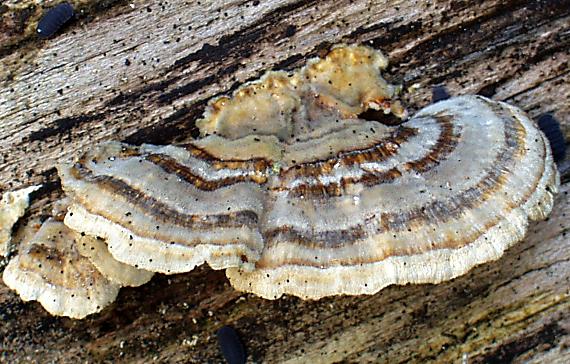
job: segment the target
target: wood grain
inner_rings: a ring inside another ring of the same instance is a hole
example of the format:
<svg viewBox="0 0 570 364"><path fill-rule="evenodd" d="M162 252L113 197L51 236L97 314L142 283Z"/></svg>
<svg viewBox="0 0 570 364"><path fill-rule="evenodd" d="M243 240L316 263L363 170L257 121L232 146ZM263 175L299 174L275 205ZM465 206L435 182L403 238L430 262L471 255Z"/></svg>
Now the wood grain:
<svg viewBox="0 0 570 364"><path fill-rule="evenodd" d="M387 78L405 83L405 100L411 112L429 103L430 86L445 83L453 94L478 93L519 106L533 117L550 110L560 119L567 141L570 136L569 27L570 5L569 1L400 1L298 0L166 2L140 1L73 1L79 16L56 37L41 42L34 36L35 26L43 10L33 0L7 2L0 7L0 190L36 183L48 183L39 193L29 215L45 213L60 193L54 165L99 141L113 139L137 143L170 143L192 138L196 131L193 123L211 97L230 92L244 81L255 79L270 69L292 69L338 42L368 44L383 50L392 59ZM445 284L391 287L374 296L330 298L314 302L288 298L271 302L233 291L222 273L202 267L188 274L156 277L144 287L122 290L116 303L102 313L81 322L50 316L36 303L23 304L15 294L0 284L0 361L11 362L222 362L215 340L215 330L223 325L233 325L243 337L252 362L485 362L570 362L570 232L569 161L560 165L565 183L550 220L533 225L528 239L509 250L501 260L478 267L468 274Z"/></svg>

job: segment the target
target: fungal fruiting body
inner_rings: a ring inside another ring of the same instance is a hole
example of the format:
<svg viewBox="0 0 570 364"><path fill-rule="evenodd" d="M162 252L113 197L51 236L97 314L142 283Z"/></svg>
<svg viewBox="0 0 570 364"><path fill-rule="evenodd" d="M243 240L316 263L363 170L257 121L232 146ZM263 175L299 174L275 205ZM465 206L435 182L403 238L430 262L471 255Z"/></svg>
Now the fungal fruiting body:
<svg viewBox="0 0 570 364"><path fill-rule="evenodd" d="M29 205L29 195L38 190L41 186L32 186L11 192L4 192L0 201L0 256L4 256L8 254L12 233L12 228L21 216L22 217Z"/></svg>
<svg viewBox="0 0 570 364"><path fill-rule="evenodd" d="M543 219L550 211L560 181L546 138L531 120L515 107L478 96L463 96L441 101L422 110L405 122L395 125L361 116L373 110L405 117L405 112L396 98L396 89L380 76L388 61L377 51L363 46L338 46L323 59L311 59L305 67L293 72L269 72L258 81L244 85L231 96L211 101L202 120L196 121L202 138L185 144L162 146L148 145L134 146L113 141L91 149L74 162L58 167L64 190L71 200L65 222L69 229L105 240L111 258L139 269L169 274L188 271L205 262L215 269L225 269L233 287L271 299L288 294L310 299L342 294L373 294L389 284L436 283L463 274L476 265L499 258L507 248L524 237L529 220Z"/></svg>
<svg viewBox="0 0 570 364"><path fill-rule="evenodd" d="M314 157L327 158L336 155L336 149L350 149L364 143L376 122L355 123L360 112L372 108L403 115L404 111L398 102L392 102L395 88L385 82L379 73L388 63L380 53L364 47L343 47L334 49L326 59L310 61L308 66L295 73L271 72L261 79L238 90L232 99L225 97L212 101L203 120L197 121L204 138L191 143L175 146L143 145L139 147L113 142L104 144L88 152L73 164L63 166L59 169L64 189L73 201L64 222L73 229L105 239L112 255L118 260L147 270L165 273L186 272L205 262L215 269L234 267L253 270L265 247L267 231L289 214L288 204L303 194L304 186L289 186L294 182L296 165ZM308 198L317 197L315 190ZM327 193L317 199L327 198Z"/></svg>
<svg viewBox="0 0 570 364"><path fill-rule="evenodd" d="M54 315L62 315L74 318L82 318L89 314L96 312L114 301L118 293L120 286L109 281L92 265L88 259L78 254L76 244L80 243L80 234L67 228L63 223L55 220L50 219L43 223L31 240L22 244L18 256L10 261L3 274L3 279L7 286L17 291L25 301L38 300L46 310Z"/></svg>
<svg viewBox="0 0 570 364"><path fill-rule="evenodd" d="M48 10L45 14L40 20L37 27L37 33L40 38L47 38L53 35L66 23L74 16L74 10L71 4L67 3L61 3Z"/></svg>
<svg viewBox="0 0 570 364"><path fill-rule="evenodd" d="M67 210L67 201L54 208L54 218L50 218L41 224L33 220L21 228L17 235L20 241L19 254L8 263L3 274L3 279L7 286L17 291L25 301L38 300L50 314L77 318L81 318L101 310L114 301L121 286L137 286L147 282L154 274L119 262L112 258L101 239L82 234L65 226L61 220L61 209Z"/></svg>
<svg viewBox="0 0 570 364"><path fill-rule="evenodd" d="M288 196L290 207L289 216L299 217L270 230L261 257L253 271L233 268L226 271L234 288L255 293L267 298L276 298L285 293L307 298L316 298L338 294L372 294L391 284L422 283L437 283L465 273L476 265L499 258L507 248L524 237L529 220L544 219L551 210L559 179L546 139L531 120L515 107L477 96L463 96L439 102L424 109L396 129L406 137L396 141L388 131L379 139L352 151L350 158L366 158L369 149L394 143L393 148L371 161L347 168L320 169L317 176L306 179L300 168L297 181L316 182L320 189L328 190L334 183L344 185L342 193L319 200L305 193L296 200ZM334 158L334 164L345 166L348 160ZM308 211L312 225L301 224ZM384 129L378 126L376 135Z"/></svg>

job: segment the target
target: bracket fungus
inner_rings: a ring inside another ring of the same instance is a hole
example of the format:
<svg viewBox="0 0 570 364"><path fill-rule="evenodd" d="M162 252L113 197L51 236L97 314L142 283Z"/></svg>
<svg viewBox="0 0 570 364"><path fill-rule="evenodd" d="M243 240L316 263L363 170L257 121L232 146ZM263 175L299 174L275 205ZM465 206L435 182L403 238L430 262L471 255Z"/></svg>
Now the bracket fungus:
<svg viewBox="0 0 570 364"><path fill-rule="evenodd" d="M368 148L376 148L395 143L390 153L378 153L375 158L348 169L338 167L328 171L320 169L317 178L311 180L300 174L299 183L314 183L324 189L337 182L345 188L339 196L322 199L304 195L296 201L290 201L288 215L265 233L267 238L262 256L253 272L235 268L226 270L232 285L239 290L250 291L267 298L278 298L284 293L314 299L335 294L372 294L391 284L436 283L462 275L476 265L499 258L507 248L524 237L529 221L544 219L552 209L554 193L558 190L559 178L546 138L521 111L509 105L477 96L461 96L426 107L396 129L407 134L396 143L388 128L376 127L384 135L380 139L353 152L362 157ZM335 160L335 164L345 164L347 159ZM361 187L353 192L347 188Z"/></svg>
<svg viewBox="0 0 570 364"><path fill-rule="evenodd" d="M0 203L0 256L5 256L8 254L12 233L12 229L20 217L22 217L29 205L29 195L39 189L41 185L37 186L32 186L11 192L5 192L2 196Z"/></svg>
<svg viewBox="0 0 570 364"><path fill-rule="evenodd" d="M78 253L76 246L81 238L80 234L68 228L61 222L54 219L48 219L42 225L30 241L23 242L20 248L20 253L10 261L3 274L3 279L7 286L17 291L24 301L35 300L39 301L46 310L54 315L62 315L74 318L82 318L92 313L97 312L114 301L118 293L120 286L109 281L101 274L89 260Z"/></svg>
<svg viewBox="0 0 570 364"><path fill-rule="evenodd" d="M108 252L105 242L100 239L82 234L67 227L61 221L67 210L68 198L57 202L52 213L55 216L42 223L33 219L20 229L15 236L20 243L18 255L9 262L3 274L3 279L7 286L17 291L25 301L38 300L48 312L57 315L80 318L99 311L115 300L121 286L139 286L149 281L153 273L136 268L117 261Z"/></svg>
<svg viewBox="0 0 570 364"><path fill-rule="evenodd" d="M71 200L64 222L71 230L100 238L95 248L105 252L104 240L113 259L138 269L169 274L185 272L205 262L215 269L224 269L233 287L273 300L286 293L308 299L344 294L372 294L391 284L436 283L461 275L476 265L499 258L508 247L525 237L529 220L544 219L549 213L560 181L546 137L520 109L479 96L462 96L444 100L424 108L407 121L395 124L362 116L373 109L374 115L393 114L404 119L406 114L396 97L398 88L387 83L380 75L388 61L380 52L364 46L335 46L324 59L314 58L304 67L292 72L269 72L259 80L243 85L231 96L211 101L202 119L196 122L202 137L186 144L161 146L144 144L140 147L111 141L91 149L75 161L58 167L64 191Z"/></svg>

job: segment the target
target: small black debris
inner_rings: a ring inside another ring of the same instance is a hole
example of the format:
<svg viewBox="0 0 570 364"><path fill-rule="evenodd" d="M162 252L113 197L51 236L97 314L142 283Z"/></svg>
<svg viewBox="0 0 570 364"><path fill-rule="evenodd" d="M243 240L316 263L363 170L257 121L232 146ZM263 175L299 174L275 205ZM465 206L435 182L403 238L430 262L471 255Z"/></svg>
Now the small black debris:
<svg viewBox="0 0 570 364"><path fill-rule="evenodd" d="M224 326L215 333L218 339L218 343L223 355L225 359L228 364L242 364L246 363L246 356L245 348L239 337L238 333L232 327L228 326Z"/></svg>
<svg viewBox="0 0 570 364"><path fill-rule="evenodd" d="M37 27L37 33L40 38L47 38L53 35L67 22L74 16L74 10L71 4L67 3L62 3L47 11L47 12L40 20Z"/></svg>
<svg viewBox="0 0 570 364"><path fill-rule="evenodd" d="M440 85L432 87L432 103L436 103L440 101L446 100L450 98L450 95L447 90L445 86Z"/></svg>
<svg viewBox="0 0 570 364"><path fill-rule="evenodd" d="M290 37L294 35L297 31L297 27L294 25L289 25L285 30L284 34L286 37Z"/></svg>
<svg viewBox="0 0 570 364"><path fill-rule="evenodd" d="M558 163L565 159L566 151L566 142L558 121L551 113L546 113L541 115L540 115L537 121L539 127L549 140L553 156L554 161Z"/></svg>

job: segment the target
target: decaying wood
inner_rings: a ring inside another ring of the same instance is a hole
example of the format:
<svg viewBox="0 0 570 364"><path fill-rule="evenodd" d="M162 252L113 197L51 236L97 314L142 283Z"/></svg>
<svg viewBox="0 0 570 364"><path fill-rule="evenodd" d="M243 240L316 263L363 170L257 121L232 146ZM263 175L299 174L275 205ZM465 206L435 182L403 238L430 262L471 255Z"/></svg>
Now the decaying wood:
<svg viewBox="0 0 570 364"><path fill-rule="evenodd" d="M561 121L567 140L570 136L569 32L570 8L568 1L288 1L284 0L172 2L106 1L94 6L95 1L73 1L79 8L77 19L54 38L40 42L33 31L42 9L34 1L8 2L0 6L0 185L5 190L45 182L28 216L44 213L60 194L54 164L97 142L112 139L134 142L170 143L193 137L194 123L210 97L230 92L244 81L256 78L268 69L292 69L337 42L360 42L382 49L393 62L388 77L407 86L405 100L411 111L428 104L431 85L445 83L453 94L478 93L517 105L533 116L552 110ZM214 362L223 360L216 345L214 331L222 325L232 325L241 333L253 362L509 362L570 362L570 175L568 162L562 165L564 188L548 221L532 225L530 235L498 261L478 267L465 276L440 285L394 286L373 296L329 298L313 302L290 298L268 301L233 291L222 273L202 267L188 274L156 277L146 286L121 291L118 301L102 313L81 321L51 317L36 303L22 303L17 295L0 284L0 362L33 362L119 361L131 362Z"/></svg>

